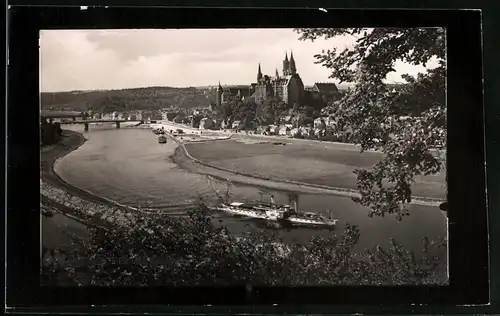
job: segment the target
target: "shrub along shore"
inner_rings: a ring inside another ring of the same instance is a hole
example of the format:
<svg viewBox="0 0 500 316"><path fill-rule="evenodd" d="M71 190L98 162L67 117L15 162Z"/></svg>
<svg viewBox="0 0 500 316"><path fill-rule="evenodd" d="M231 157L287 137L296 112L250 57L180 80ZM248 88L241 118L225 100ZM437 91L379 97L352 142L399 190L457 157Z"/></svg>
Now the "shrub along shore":
<svg viewBox="0 0 500 316"><path fill-rule="evenodd" d="M45 259L42 271L42 283L56 285L143 285L147 286L162 285L257 284L280 285L314 285L325 284L369 285L430 284L443 284L447 283L446 260L440 256L443 250L440 243L435 244L424 242L424 254L418 258L394 241L390 249L375 247L361 253L352 251L361 234L355 226L347 225L339 236L333 234L328 238L314 238L305 244L284 245L278 236L272 233L251 234L242 238L231 235L224 227L215 227L211 219L211 211L201 204L185 218L177 218L157 212L148 212L124 207L69 185L54 173L53 164L60 157L83 144L85 140L82 135L74 132L64 131L61 143L42 149L41 195L42 200L89 223L90 238L86 240L75 240L68 246L63 246Z"/></svg>

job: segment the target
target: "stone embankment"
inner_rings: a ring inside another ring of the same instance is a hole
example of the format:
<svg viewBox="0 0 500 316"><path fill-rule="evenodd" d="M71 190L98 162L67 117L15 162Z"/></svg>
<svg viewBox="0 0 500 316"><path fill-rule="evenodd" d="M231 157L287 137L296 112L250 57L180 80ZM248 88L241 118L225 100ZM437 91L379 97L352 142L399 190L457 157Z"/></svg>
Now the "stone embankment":
<svg viewBox="0 0 500 316"><path fill-rule="evenodd" d="M98 226L105 229L120 227L125 228L133 228L135 221L133 212L141 212L148 213L147 211L118 206L108 205L92 202L71 194L59 188L54 187L40 180L42 206L58 211L71 218L81 222L88 226ZM269 245L276 248L283 257L290 253L288 246L280 242L274 242ZM234 236L237 241L247 238L243 236ZM262 247L262 244L256 244L257 247Z"/></svg>
<svg viewBox="0 0 500 316"><path fill-rule="evenodd" d="M40 180L40 191L42 204L57 210L70 217L86 224L90 223L100 225L107 223L114 223L120 225L126 226L131 224L131 219L130 215L132 210L128 210L122 207L118 206L107 205L86 200L75 195L71 194L60 188L54 187Z"/></svg>
<svg viewBox="0 0 500 316"><path fill-rule="evenodd" d="M66 182L56 174L53 168L54 163L59 159L84 144L85 140L82 134L72 131L64 130L62 139L57 143L47 147L43 147L41 151L41 175L40 184L41 204L55 210L61 212L65 215L86 224L93 223L99 223L113 222L117 224L123 224L130 223L130 215L133 212L156 212L159 210L147 209L139 209L119 204L106 198L100 197L89 192L75 187Z"/></svg>

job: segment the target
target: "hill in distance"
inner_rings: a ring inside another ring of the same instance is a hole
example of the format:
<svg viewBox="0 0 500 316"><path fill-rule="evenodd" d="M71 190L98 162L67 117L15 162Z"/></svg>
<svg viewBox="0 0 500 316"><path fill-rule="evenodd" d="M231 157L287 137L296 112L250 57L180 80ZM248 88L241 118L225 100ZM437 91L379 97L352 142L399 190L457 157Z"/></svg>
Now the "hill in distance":
<svg viewBox="0 0 500 316"><path fill-rule="evenodd" d="M164 87L149 87L145 88L139 88L115 90L70 91L68 92L45 92L41 93L41 106L42 110L73 110L75 111L92 110L99 113L108 113L116 111L140 110L143 109L152 110L175 106L179 108L185 108L208 107L210 103L209 100L202 89L191 87L184 88Z"/></svg>

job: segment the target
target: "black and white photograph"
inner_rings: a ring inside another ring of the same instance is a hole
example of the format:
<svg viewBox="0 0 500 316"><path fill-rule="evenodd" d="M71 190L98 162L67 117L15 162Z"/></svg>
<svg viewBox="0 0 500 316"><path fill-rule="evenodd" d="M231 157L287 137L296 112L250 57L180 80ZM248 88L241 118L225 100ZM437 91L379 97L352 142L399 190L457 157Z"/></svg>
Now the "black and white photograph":
<svg viewBox="0 0 500 316"><path fill-rule="evenodd" d="M446 29L441 27L403 28L363 28L108 29L40 30L40 152L41 284L60 286L221 286L246 284L271 286L362 285L448 285L448 225L446 159L447 141L446 75L447 71Z"/></svg>

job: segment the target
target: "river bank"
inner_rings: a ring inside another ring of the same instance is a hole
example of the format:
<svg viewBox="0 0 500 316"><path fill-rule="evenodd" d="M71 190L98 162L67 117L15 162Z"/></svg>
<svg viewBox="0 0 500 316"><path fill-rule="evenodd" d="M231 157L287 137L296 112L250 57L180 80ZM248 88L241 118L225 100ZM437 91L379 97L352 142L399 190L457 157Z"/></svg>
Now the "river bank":
<svg viewBox="0 0 500 316"><path fill-rule="evenodd" d="M66 193L70 196L74 196L95 204L101 204L106 206L127 208L135 211L138 209L124 205L123 205L109 199L97 195L85 190L72 185L64 180L55 172L54 167L58 160L62 158L71 152L77 149L86 142L86 138L80 133L68 130L63 130L63 137L59 143L41 149L41 194L50 199L53 194L58 196L60 190Z"/></svg>
<svg viewBox="0 0 500 316"><path fill-rule="evenodd" d="M196 185L207 177L182 170L170 161L175 149L180 150L181 146L175 147L174 142L169 140L168 144L158 144L155 136L148 130L133 129L121 130L112 129L99 131L86 133L87 143L81 133L75 132L73 138L67 137L61 148L53 147L42 150L44 166L41 171L41 196L51 198L47 203L63 213L72 214L91 225L97 225L132 232L140 225L130 220L136 218L141 220L148 219L155 225L174 214L169 212L159 213L165 208L160 204L151 204L158 207L150 212L150 216L141 216L148 210L123 207L83 190L87 190L111 199L127 205L135 201L139 205L146 205L148 195L154 194L164 200L165 204L186 201L186 192L199 193L205 185ZM387 225L388 219L366 219L367 215L348 199L334 197L335 202L326 202L317 196L305 196L302 201L307 205L309 199L320 202L315 205L309 204L311 210L317 210L330 203L338 208L344 222L359 223L362 234L360 241L353 250L357 254L374 245L389 247L387 242L391 236L398 240L405 240L405 246L418 252L419 245L413 245L414 242L420 244L420 227L442 226L419 212L411 221L395 225ZM214 213L213 222L227 227L232 236L248 236L255 232L259 237L262 229L249 221ZM276 232L286 245L305 244L319 231L298 229L289 231L280 230ZM173 236L174 241L189 241L192 236L200 236L199 226L192 225L186 230L184 226L174 225L178 230ZM171 239L159 238L167 229L160 227L157 233L146 234L147 244L169 244ZM209 247L207 254L215 254L214 258L227 255L232 258L231 251L241 249L239 243L237 248L227 247L229 254L214 252ZM245 190L238 198L250 196L249 189L234 185L234 190ZM53 219L63 226L65 218L56 213ZM58 246L58 236L53 235L51 248ZM75 181L75 177L70 177L72 173L82 177L86 181ZM120 239L116 238L109 243L120 246ZM80 146L86 144L65 158L61 158ZM130 260L138 260L126 255L118 257ZM124 190L123 183L130 184L130 190ZM251 244L249 249L259 248L260 244ZM68 184L64 180L76 186L81 186L82 191ZM276 257L267 253L257 257ZM193 263L205 262L202 257ZM56 229L48 226L45 233L50 233L49 229ZM204 192L205 196L214 196L209 192ZM281 249L282 244L273 244ZM187 142L191 137L183 137ZM180 199L176 200L176 195L180 195ZM419 231L413 232L414 226ZM237 240L246 241L245 237ZM189 266L179 261L182 266ZM278 184L284 187L289 184ZM214 250L223 249L217 246ZM185 223L180 218L179 223ZM324 234L331 235L331 231ZM126 193L120 196L121 191ZM123 196L130 198L125 200Z"/></svg>
<svg viewBox="0 0 500 316"><path fill-rule="evenodd" d="M352 191L339 189L333 192L329 188L313 187L306 184L280 182L273 179L263 179L241 174L237 172L214 167L209 164L206 164L190 156L183 144L191 142L188 134L183 141L167 134L178 146L173 154L170 158L182 168L194 173L207 175L220 180L225 181L278 190L286 192L298 192L312 194L338 194L346 196L355 196ZM89 201L95 203L99 203L114 206L126 207L126 206L96 195L72 185L63 180L54 170L54 165L59 159L82 146L86 140L82 134L74 131L64 130L63 139L57 144L44 149L43 148L41 157L42 165L42 180L48 184ZM160 124L148 126L142 128L159 128ZM217 139L211 139L211 141L224 141L226 137Z"/></svg>
<svg viewBox="0 0 500 316"><path fill-rule="evenodd" d="M393 216L369 218L367 214L368 210L362 206L353 202L349 197L332 194L323 189L249 178L218 170L219 179L209 175L213 169L197 164L190 159L184 159L193 169L184 168L171 158L176 149L181 150L177 143L169 139L168 144L158 144L157 137L149 128L116 129L111 127L92 130L88 133L83 134L89 140L81 148L58 160L54 167L55 172L69 184L124 205L135 208L131 213L137 213L137 209L174 216L187 216L187 207L195 207L201 201L207 204L217 203L217 196L230 194L230 199L237 201L252 200L269 200L269 195L273 195L278 203L290 203L290 193L298 194L299 206L302 211L328 215L330 211L340 220L339 227L349 224L356 224L363 232L359 245L360 249L377 245L385 245L391 237L402 242L411 249L419 250L422 235L435 239L446 235L446 218L437 212L438 207L430 206L408 205L411 216L399 224ZM232 234L239 235L267 229L259 222L246 218L235 217L222 213L218 213L213 216L214 225L224 225ZM321 230L298 229L291 231L281 230L277 232L288 242L305 242L312 236L329 235ZM55 191L51 196L61 194L60 199L65 201L71 198L64 194ZM83 133L83 126L71 126L72 130ZM191 140L191 136L183 135L181 142ZM98 207L87 202L89 209ZM209 141L215 144L228 141Z"/></svg>
<svg viewBox="0 0 500 316"><path fill-rule="evenodd" d="M59 159L82 146L86 141L85 137L80 133L68 130L63 130L63 134L61 140L55 144L41 149L41 180L46 183L55 187L63 189L70 193L83 197L88 200L100 203L109 203L109 201L103 198L96 196L69 184L60 177L54 170L54 165L57 161Z"/></svg>
<svg viewBox="0 0 500 316"><path fill-rule="evenodd" d="M227 168L222 167L197 159L190 154L185 144L189 144L189 142L183 142L174 137L170 138L179 145L171 159L182 168L200 174L204 174L220 180L249 185L288 192L298 192L312 194L325 194L350 197L356 197L360 195L355 189L314 184L296 181L275 179L252 174L244 173ZM426 197L418 197L414 196L411 204L426 206L437 206L444 201L438 198Z"/></svg>
<svg viewBox="0 0 500 316"><path fill-rule="evenodd" d="M205 175L217 180L232 183L236 183L285 192L298 192L308 194L324 194L350 197L354 197L358 195L357 191L349 188L324 186L325 185L317 185L295 181L288 181L261 177L256 175L247 174L201 161L191 156L186 147L191 141L188 134L183 141L167 133L177 146L173 154L169 158L181 168L193 173L198 174ZM111 206L126 207L136 211L137 208L121 204L72 185L63 180L54 170L54 164L61 158L67 154L83 145L86 140L82 134L74 131L64 130L63 138L58 144L42 149L41 166L41 179L48 184L84 199L90 202ZM414 197L412 204L427 206L436 206L443 202L439 199L420 197ZM227 140L227 138L219 138L219 140L213 139L209 142ZM147 126L150 128L158 128L158 124L153 126ZM156 209L150 209L151 212Z"/></svg>
<svg viewBox="0 0 500 316"><path fill-rule="evenodd" d="M181 129L185 132L185 137L174 137L167 133L175 143L179 146L171 157L173 162L189 172L205 175L218 180L245 185L287 192L296 192L312 194L324 194L348 197L358 197L357 182L352 172L357 166L369 168L382 157L380 152L368 151L361 157L359 146L351 144L299 139L277 136L266 136L222 131L202 130L171 122L162 121L156 124L149 124L149 128L162 128L167 131ZM426 177L417 177L413 188L414 193L410 204L435 207L444 202L446 188L444 173ZM317 159L311 159L311 152L307 158L301 152L297 158L297 152L290 153L290 147L299 147L306 151L313 151ZM273 144L270 146L258 145L261 150L257 151L247 148L244 144ZM292 146L276 148L272 141L281 140ZM341 157L332 157L327 155L332 152L342 152ZM270 157L278 152L280 158ZM299 170L305 166L309 166L309 170ZM201 138L212 138L208 141ZM287 151L281 157L283 150ZM358 166L359 161L364 162Z"/></svg>
<svg viewBox="0 0 500 316"><path fill-rule="evenodd" d="M41 204L87 226L97 224L103 224L107 218L106 214L110 211L115 214L120 209L125 207L112 201L76 187L63 180L54 170L54 164L61 158L83 145L86 141L85 137L80 133L68 130L63 130L63 134L61 139L58 143L45 147L41 148L41 171L40 192Z"/></svg>

